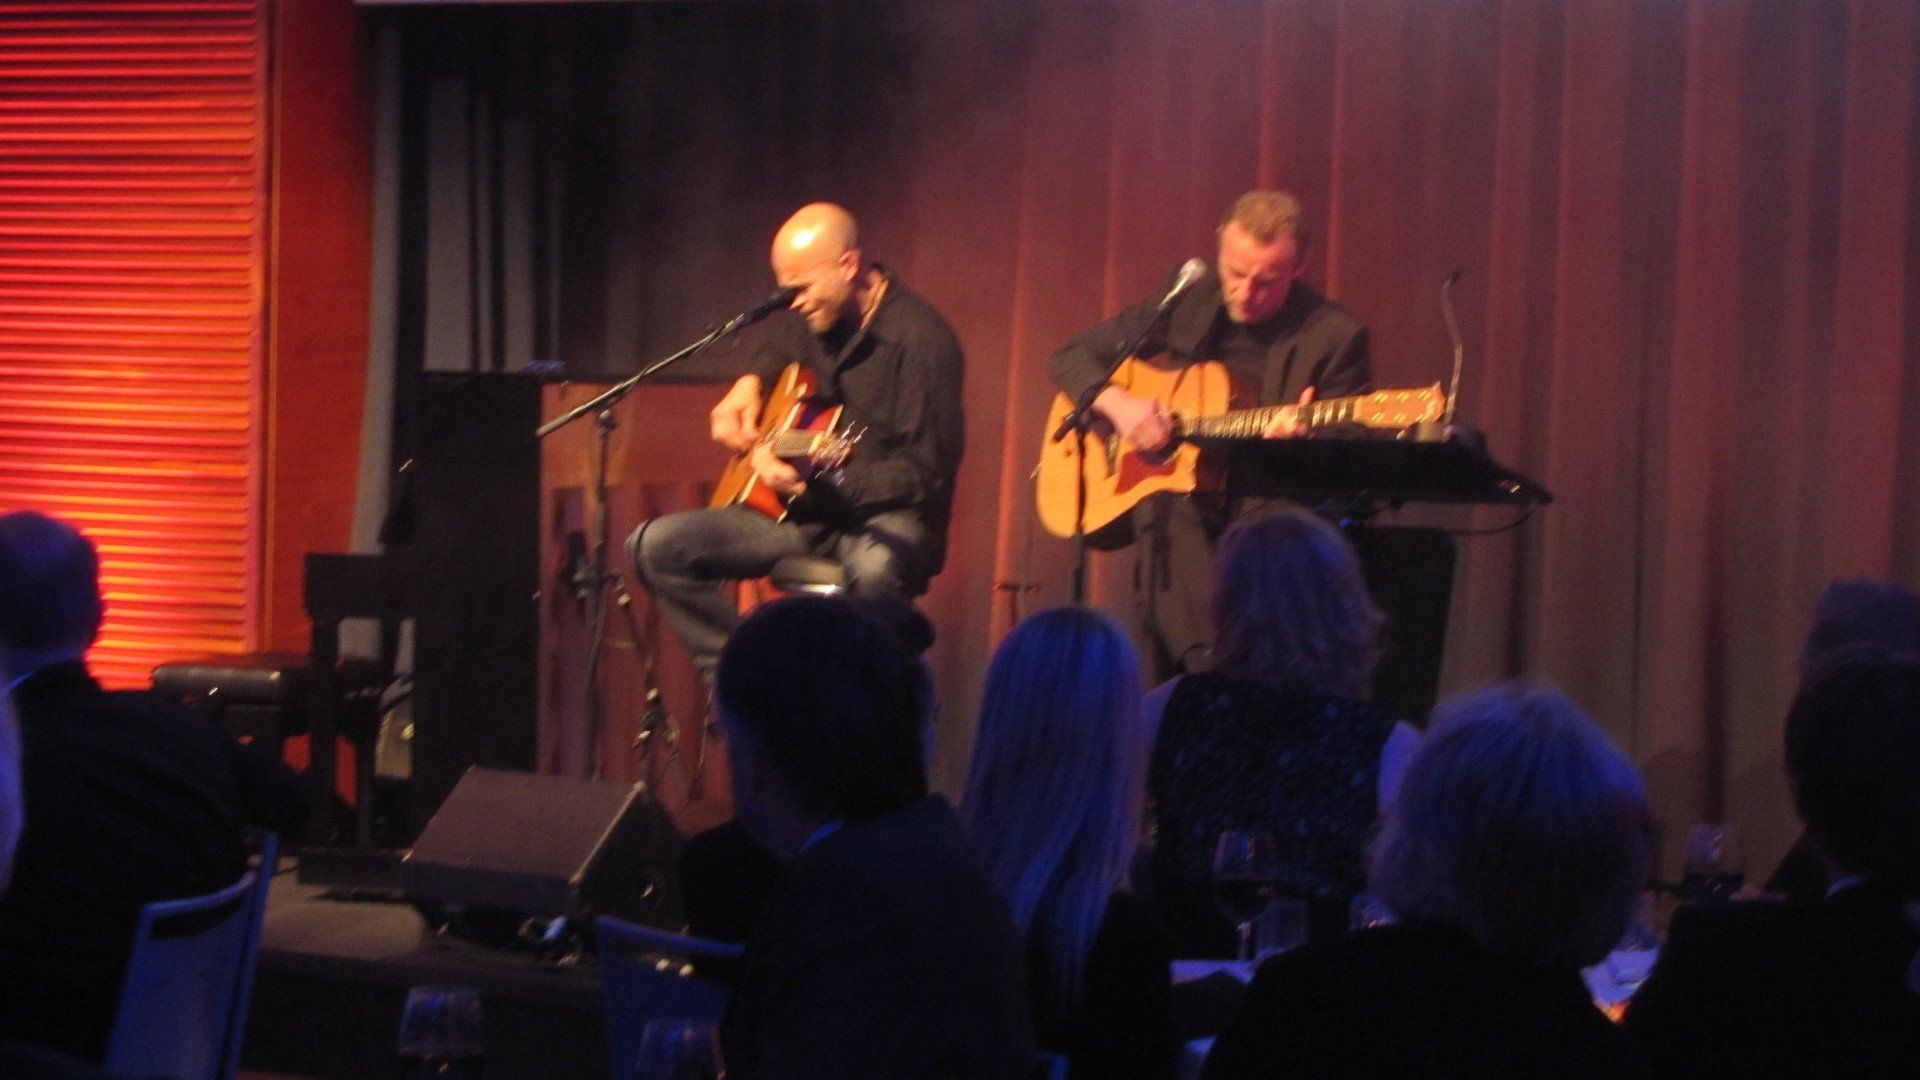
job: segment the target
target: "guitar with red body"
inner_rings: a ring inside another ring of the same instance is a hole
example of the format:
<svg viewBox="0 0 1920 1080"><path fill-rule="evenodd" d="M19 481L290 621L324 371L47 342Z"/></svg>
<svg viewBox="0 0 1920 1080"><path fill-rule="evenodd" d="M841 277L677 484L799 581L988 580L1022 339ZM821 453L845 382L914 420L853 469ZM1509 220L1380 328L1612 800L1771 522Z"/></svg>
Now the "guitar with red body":
<svg viewBox="0 0 1920 1080"><path fill-rule="evenodd" d="M812 475L840 467L850 456L858 437L838 429L844 407L825 403L818 398L812 373L796 362L784 367L761 410L762 421L772 420L760 442L769 445L774 455L797 466L804 475ZM786 518L788 499L762 482L751 464L751 451L737 456L723 471L709 505L714 508L741 504L777 521Z"/></svg>

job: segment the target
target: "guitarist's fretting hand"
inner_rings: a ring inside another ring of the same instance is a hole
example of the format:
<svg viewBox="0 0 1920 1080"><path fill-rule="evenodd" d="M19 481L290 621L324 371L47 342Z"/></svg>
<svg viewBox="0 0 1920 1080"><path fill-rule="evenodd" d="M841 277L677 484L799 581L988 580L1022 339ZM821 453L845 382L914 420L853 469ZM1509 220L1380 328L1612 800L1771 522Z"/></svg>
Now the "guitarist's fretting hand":
<svg viewBox="0 0 1920 1080"><path fill-rule="evenodd" d="M1167 446L1173 433L1172 416L1166 404L1156 399L1136 395L1120 387L1110 385L1103 389L1093 401L1093 409L1107 419L1119 435L1142 450L1150 453L1159 451Z"/></svg>
<svg viewBox="0 0 1920 1080"><path fill-rule="evenodd" d="M1311 385L1303 390L1295 409L1286 409L1279 412L1274 419L1262 433L1262 438L1285 438L1304 433L1307 429L1306 425L1299 422L1297 409L1308 405L1314 400L1315 390Z"/></svg>
<svg viewBox="0 0 1920 1080"><path fill-rule="evenodd" d="M758 443L760 436L757 424L762 402L761 382L758 376L749 374L741 377L710 413L710 431L712 439L737 453L747 452Z"/></svg>
<svg viewBox="0 0 1920 1080"><path fill-rule="evenodd" d="M780 495L789 498L795 497L805 491L807 485L804 477L796 467L773 454L771 444L761 443L754 446L749 460L760 481Z"/></svg>

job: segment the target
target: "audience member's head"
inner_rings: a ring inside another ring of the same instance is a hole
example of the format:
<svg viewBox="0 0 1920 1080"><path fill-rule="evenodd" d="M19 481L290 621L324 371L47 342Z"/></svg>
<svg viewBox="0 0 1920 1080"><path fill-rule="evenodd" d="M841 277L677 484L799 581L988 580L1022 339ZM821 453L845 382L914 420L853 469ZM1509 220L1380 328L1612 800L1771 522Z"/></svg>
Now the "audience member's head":
<svg viewBox="0 0 1920 1080"><path fill-rule="evenodd" d="M815 829L830 822L871 818L903 807L926 795L927 785L921 738L928 686L923 667L890 627L852 600L792 596L760 606L734 632L721 652L715 676L715 705L721 728L727 737L737 814L754 836L778 854L793 855Z"/></svg>
<svg viewBox="0 0 1920 1080"><path fill-rule="evenodd" d="M1798 662L1802 678L1810 675L1828 653L1848 646L1864 644L1920 655L1920 597L1897 583L1856 579L1831 583L1816 600L1809 629Z"/></svg>
<svg viewBox="0 0 1920 1080"><path fill-rule="evenodd" d="M1797 808L1819 849L1837 872L1891 881L1911 895L1920 896L1920 656L1862 644L1827 655L1805 679L1790 708L1785 731L1785 760Z"/></svg>
<svg viewBox="0 0 1920 1080"><path fill-rule="evenodd" d="M1599 961L1619 942L1652 872L1656 840L1650 810L1638 771L1561 691L1538 684L1514 683L1444 701L1389 810L1371 857L1370 884L1402 918L1431 920L1466 930L1484 949L1542 967L1579 967Z"/></svg>
<svg viewBox="0 0 1920 1080"><path fill-rule="evenodd" d="M0 516L0 668L6 669L10 678L21 678L51 663L82 658L97 636L104 610L98 583L99 564L94 544L66 523L33 511L17 511Z"/></svg>
<svg viewBox="0 0 1920 1080"><path fill-rule="evenodd" d="M1334 527L1304 509L1288 508L1236 522L1222 537L1217 554L1211 604L1216 635L1212 666L1222 673L1269 682L1289 690L1368 697L1383 618L1369 597L1353 550Z"/></svg>
<svg viewBox="0 0 1920 1080"><path fill-rule="evenodd" d="M1113 891L1122 885L1137 841L1150 739L1140 711L1140 669L1127 633L1108 616L1083 607L1059 607L1037 613L1017 626L998 646L986 677L974 754L961 813L991 875L1009 901L1017 926L1040 948L1056 990L1068 1001L1078 1000L1084 962Z"/></svg>
<svg viewBox="0 0 1920 1080"><path fill-rule="evenodd" d="M10 881L15 853L24 818L24 799L20 762L21 748L20 735L9 697L0 693L0 894L4 892Z"/></svg>

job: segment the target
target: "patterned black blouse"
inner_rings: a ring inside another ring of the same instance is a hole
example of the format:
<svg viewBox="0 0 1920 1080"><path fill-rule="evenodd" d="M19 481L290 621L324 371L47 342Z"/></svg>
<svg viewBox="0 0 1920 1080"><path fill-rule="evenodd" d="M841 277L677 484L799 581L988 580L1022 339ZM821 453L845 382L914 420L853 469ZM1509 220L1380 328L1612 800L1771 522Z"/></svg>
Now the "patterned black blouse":
<svg viewBox="0 0 1920 1080"><path fill-rule="evenodd" d="M1395 721L1368 702L1339 697L1282 692L1266 684L1214 674L1184 676L1173 690L1162 717L1150 766L1149 787L1155 830L1150 888L1178 956L1230 956L1235 945L1232 925L1217 907L1210 884L1213 844L1229 828L1263 828L1275 835L1281 852L1280 894L1308 899L1315 937L1345 930L1347 904L1364 886L1363 852L1376 823L1380 755Z"/></svg>

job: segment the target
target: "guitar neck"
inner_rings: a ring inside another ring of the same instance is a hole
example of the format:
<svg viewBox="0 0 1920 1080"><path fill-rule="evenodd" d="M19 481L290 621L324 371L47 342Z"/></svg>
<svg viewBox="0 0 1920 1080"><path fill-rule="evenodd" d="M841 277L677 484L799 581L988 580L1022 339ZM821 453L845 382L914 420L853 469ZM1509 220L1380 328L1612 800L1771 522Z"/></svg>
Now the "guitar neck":
<svg viewBox="0 0 1920 1080"><path fill-rule="evenodd" d="M1290 416L1301 428L1314 429L1334 425L1351 424L1377 428L1405 428L1418 423L1438 420L1444 411L1444 397L1437 383L1429 387L1378 391L1359 395L1324 399L1301 404L1293 403L1230 411L1210 416L1181 418L1178 433L1187 437L1258 438L1276 421Z"/></svg>
<svg viewBox="0 0 1920 1080"><path fill-rule="evenodd" d="M1209 417L1185 418L1180 425L1180 434L1191 437L1240 438L1258 438L1277 420L1292 413L1299 425L1310 429L1329 425L1357 421L1356 407L1365 397L1344 397L1310 402L1305 405L1287 404L1235 410Z"/></svg>

